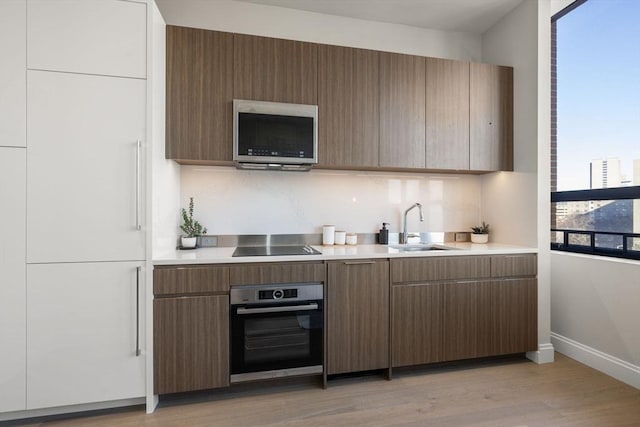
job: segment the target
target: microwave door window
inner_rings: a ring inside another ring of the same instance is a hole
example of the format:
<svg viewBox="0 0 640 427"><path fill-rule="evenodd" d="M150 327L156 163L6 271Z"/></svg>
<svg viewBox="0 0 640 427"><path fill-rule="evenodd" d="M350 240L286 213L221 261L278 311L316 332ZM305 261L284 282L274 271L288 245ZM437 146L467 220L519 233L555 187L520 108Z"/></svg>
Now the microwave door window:
<svg viewBox="0 0 640 427"><path fill-rule="evenodd" d="M251 156L288 157L301 158L313 158L313 118L307 117L272 115L248 113L239 113L238 154Z"/></svg>

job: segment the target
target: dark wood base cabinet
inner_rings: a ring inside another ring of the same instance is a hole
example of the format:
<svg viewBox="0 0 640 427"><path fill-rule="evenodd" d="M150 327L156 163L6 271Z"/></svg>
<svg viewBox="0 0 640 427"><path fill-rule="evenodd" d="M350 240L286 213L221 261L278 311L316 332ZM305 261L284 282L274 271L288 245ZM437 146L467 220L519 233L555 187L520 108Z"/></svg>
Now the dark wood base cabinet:
<svg viewBox="0 0 640 427"><path fill-rule="evenodd" d="M445 285L444 295L443 348L443 360L457 360L488 356L492 353L490 339L492 329L491 322L492 305L491 300L491 281L469 282L455 282Z"/></svg>
<svg viewBox="0 0 640 427"><path fill-rule="evenodd" d="M228 339L229 317L229 297L225 295L213 295L155 299L154 307L154 393L161 394L224 387L229 385L229 343Z"/></svg>
<svg viewBox="0 0 640 427"><path fill-rule="evenodd" d="M397 367L528 352L537 350L537 302L536 255L519 255L514 256L430 258L397 260L391 260L392 290L391 310L392 328L392 366Z"/></svg>
<svg viewBox="0 0 640 427"><path fill-rule="evenodd" d="M439 284L395 285L392 290L392 359L393 367L407 366L439 362L443 360L442 341L443 341L442 316L443 285Z"/></svg>
<svg viewBox="0 0 640 427"><path fill-rule="evenodd" d="M511 354L537 350L537 280L533 278L515 278L492 282L491 296L492 308L492 324L491 351L497 354Z"/></svg>
<svg viewBox="0 0 640 427"><path fill-rule="evenodd" d="M329 375L336 374L389 368L389 264L387 260L379 261L367 261L355 260L347 261L329 262L328 269L326 309L327 317L327 347L326 370Z"/></svg>
<svg viewBox="0 0 640 427"><path fill-rule="evenodd" d="M229 386L229 268L222 266L163 266L154 268L154 394L175 393Z"/></svg>
<svg viewBox="0 0 640 427"><path fill-rule="evenodd" d="M162 266L154 268L154 393L163 394L224 387L230 384L229 286L278 283L324 282L325 348L323 383L331 375L385 369L390 377L391 368L528 352L537 350L537 258L535 254L489 256L455 256L362 260L334 260L326 262L292 262L256 263L228 266Z"/></svg>

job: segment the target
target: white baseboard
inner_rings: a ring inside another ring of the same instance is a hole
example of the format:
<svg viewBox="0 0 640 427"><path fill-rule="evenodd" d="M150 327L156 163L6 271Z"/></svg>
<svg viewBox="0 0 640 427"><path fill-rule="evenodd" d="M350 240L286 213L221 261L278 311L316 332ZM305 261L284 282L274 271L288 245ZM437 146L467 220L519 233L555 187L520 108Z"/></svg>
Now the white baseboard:
<svg viewBox="0 0 640 427"><path fill-rule="evenodd" d="M550 363L554 362L554 347L550 342L545 344L539 344L538 350L536 351L527 352L526 355L527 358L538 364Z"/></svg>
<svg viewBox="0 0 640 427"><path fill-rule="evenodd" d="M121 407L141 405L145 403L145 397L140 398L135 398L86 404L76 405L72 405L57 407L19 411L0 413L0 422L5 421L41 417L90 411L116 408Z"/></svg>
<svg viewBox="0 0 640 427"><path fill-rule="evenodd" d="M635 388L640 389L640 367L580 343L558 334L551 332L551 340L557 351L588 366L604 373Z"/></svg>
<svg viewBox="0 0 640 427"><path fill-rule="evenodd" d="M149 414L153 413L157 407L159 403L159 395L148 395L146 399L146 413Z"/></svg>

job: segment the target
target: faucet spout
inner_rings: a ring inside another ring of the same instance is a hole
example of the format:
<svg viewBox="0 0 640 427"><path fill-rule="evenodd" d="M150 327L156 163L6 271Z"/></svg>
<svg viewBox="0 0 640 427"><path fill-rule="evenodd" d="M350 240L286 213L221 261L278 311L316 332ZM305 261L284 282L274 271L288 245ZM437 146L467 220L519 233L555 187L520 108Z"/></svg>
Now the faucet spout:
<svg viewBox="0 0 640 427"><path fill-rule="evenodd" d="M403 228L403 232L400 237L400 240L399 238L401 244L406 244L408 240L407 231L407 215L411 210L415 208L419 208L419 218L422 223L424 220L424 215L422 205L419 203L415 203L407 209L404 214Z"/></svg>

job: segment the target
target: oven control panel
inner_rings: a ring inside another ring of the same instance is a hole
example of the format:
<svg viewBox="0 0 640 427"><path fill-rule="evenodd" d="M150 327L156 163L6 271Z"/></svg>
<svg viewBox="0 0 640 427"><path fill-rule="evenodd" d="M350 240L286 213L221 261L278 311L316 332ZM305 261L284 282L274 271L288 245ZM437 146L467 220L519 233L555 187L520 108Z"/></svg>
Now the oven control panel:
<svg viewBox="0 0 640 427"><path fill-rule="evenodd" d="M272 290L261 290L258 292L259 300L275 300L297 298L298 296L298 289L276 289Z"/></svg>
<svg viewBox="0 0 640 427"><path fill-rule="evenodd" d="M314 283L295 283L283 284L253 285L246 285L232 286L230 293L230 301L231 305L246 304L267 304L282 301L292 302L297 301L323 300L323 287L322 283L312 282Z"/></svg>

